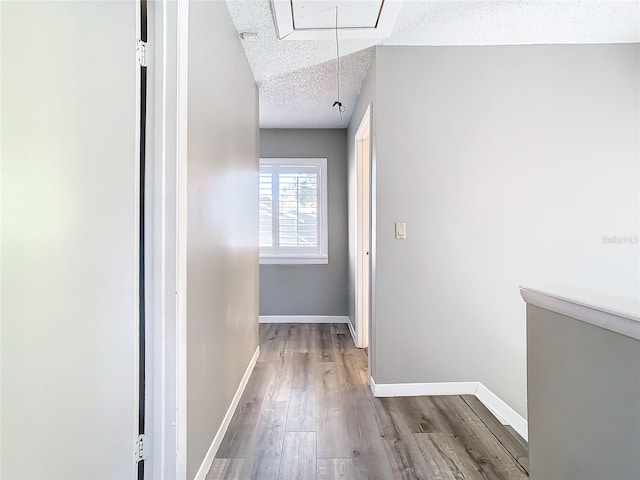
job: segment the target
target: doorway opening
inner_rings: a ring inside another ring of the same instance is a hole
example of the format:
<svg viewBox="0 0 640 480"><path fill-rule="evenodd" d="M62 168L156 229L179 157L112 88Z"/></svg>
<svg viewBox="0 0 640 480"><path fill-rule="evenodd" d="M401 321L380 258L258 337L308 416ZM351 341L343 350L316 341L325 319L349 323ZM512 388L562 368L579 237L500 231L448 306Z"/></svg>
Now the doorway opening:
<svg viewBox="0 0 640 480"><path fill-rule="evenodd" d="M366 111L355 135L356 185L356 256L355 287L356 346L365 349L368 354L369 344L369 335L371 316L371 169L371 105Z"/></svg>

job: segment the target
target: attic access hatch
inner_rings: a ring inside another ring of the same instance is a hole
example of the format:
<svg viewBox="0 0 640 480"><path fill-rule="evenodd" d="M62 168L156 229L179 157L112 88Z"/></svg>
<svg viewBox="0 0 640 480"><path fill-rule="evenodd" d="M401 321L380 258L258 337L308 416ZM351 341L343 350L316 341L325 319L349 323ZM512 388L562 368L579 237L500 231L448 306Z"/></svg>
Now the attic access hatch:
<svg viewBox="0 0 640 480"><path fill-rule="evenodd" d="M335 38L336 18L336 5L338 8L338 30L342 39L358 39L385 38L391 35L403 0L271 0L278 38L289 40L330 40Z"/></svg>

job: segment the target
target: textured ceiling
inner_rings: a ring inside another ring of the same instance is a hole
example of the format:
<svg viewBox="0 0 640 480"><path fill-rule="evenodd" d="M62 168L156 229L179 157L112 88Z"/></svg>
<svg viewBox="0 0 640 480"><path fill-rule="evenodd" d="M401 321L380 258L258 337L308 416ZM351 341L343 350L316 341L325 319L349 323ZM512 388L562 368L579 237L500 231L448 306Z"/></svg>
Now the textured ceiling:
<svg viewBox="0 0 640 480"><path fill-rule="evenodd" d="M555 1L415 1L405 0L391 36L387 39L340 40L341 68L341 100L346 108L342 124L337 109L330 107L336 98L336 44L329 40L277 40L270 0L225 0L238 32L257 32L259 41L242 41L260 92L260 125L264 128L345 128L348 122L372 56L374 45L493 45L640 42L640 1L575 1L571 0Z"/></svg>

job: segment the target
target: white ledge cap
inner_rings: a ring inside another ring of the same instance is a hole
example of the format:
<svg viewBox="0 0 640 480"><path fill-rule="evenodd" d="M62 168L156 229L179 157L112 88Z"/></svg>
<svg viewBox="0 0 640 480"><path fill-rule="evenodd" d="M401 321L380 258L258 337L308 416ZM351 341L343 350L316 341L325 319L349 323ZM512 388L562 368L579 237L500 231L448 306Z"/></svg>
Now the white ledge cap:
<svg viewBox="0 0 640 480"><path fill-rule="evenodd" d="M531 304L626 336L640 340L640 299L631 299L613 296L589 290L561 285L554 284L550 285L532 287L524 286L520 287L521 296L527 304Z"/></svg>

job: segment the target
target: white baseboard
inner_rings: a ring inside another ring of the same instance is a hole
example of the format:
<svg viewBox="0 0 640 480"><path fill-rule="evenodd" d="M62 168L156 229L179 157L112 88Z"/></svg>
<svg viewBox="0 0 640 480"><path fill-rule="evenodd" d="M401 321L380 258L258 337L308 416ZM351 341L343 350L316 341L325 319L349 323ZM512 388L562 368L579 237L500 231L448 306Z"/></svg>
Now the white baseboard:
<svg viewBox="0 0 640 480"><path fill-rule="evenodd" d="M478 382L478 387L475 395L491 412L502 424L509 425L520 435L526 440L528 440L528 423L526 419L521 416L500 398L487 388L482 383Z"/></svg>
<svg viewBox="0 0 640 480"><path fill-rule="evenodd" d="M371 378L372 393L377 397L423 396L440 395L451 395L476 394L477 382L453 382L431 383L410 383L388 384L378 384Z"/></svg>
<svg viewBox="0 0 640 480"><path fill-rule="evenodd" d="M349 330L351 334L354 344L357 348L361 348L359 344L358 345L357 337L350 319L348 317L348 322Z"/></svg>
<svg viewBox="0 0 640 480"><path fill-rule="evenodd" d="M260 350L260 347L258 346L246 369L241 381L223 420L221 425L216 434L198 471L193 480L204 480L211 467L212 463L225 435L237 407L258 359Z"/></svg>
<svg viewBox="0 0 640 480"><path fill-rule="evenodd" d="M349 323L349 320L347 316L323 316L317 315L313 316L301 315L287 315L283 316L259 316L259 323Z"/></svg>
<svg viewBox="0 0 640 480"><path fill-rule="evenodd" d="M501 399L480 382L458 382L422 383L376 384L372 377L370 377L370 385L374 396L379 397L418 396L451 395L475 395L503 425L509 425L526 440L528 440L528 421L520 415Z"/></svg>

